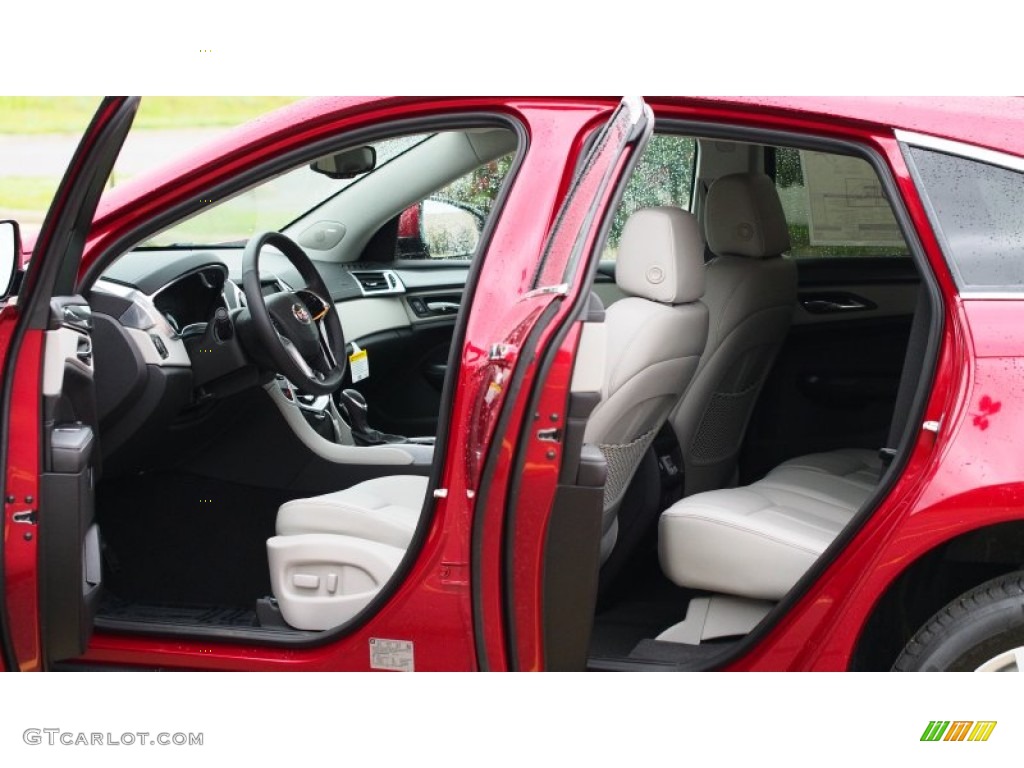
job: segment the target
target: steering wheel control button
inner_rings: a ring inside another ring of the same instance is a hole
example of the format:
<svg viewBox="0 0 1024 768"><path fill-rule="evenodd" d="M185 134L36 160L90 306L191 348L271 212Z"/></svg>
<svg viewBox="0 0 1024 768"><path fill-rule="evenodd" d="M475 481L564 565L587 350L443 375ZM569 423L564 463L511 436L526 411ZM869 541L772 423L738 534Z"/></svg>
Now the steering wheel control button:
<svg viewBox="0 0 1024 768"><path fill-rule="evenodd" d="M159 335L155 334L150 334L150 337L158 354L160 355L161 359L167 359L169 355L168 349Z"/></svg>
<svg viewBox="0 0 1024 768"><path fill-rule="evenodd" d="M316 590L320 588L320 577L314 574L302 573L295 573L292 577L292 583L295 588Z"/></svg>

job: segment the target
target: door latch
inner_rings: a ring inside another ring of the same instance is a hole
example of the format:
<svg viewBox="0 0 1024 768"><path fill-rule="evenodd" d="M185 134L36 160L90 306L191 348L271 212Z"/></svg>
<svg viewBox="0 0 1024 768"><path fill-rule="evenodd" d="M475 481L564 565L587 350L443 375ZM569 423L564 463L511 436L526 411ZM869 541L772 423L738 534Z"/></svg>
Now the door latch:
<svg viewBox="0 0 1024 768"><path fill-rule="evenodd" d="M25 510L27 511L16 512L12 514L12 522L17 523L35 525L38 523L37 512L33 510Z"/></svg>
<svg viewBox="0 0 1024 768"><path fill-rule="evenodd" d="M559 428L549 428L547 429L542 429L537 432L537 439L541 441L552 442L560 442L561 437Z"/></svg>
<svg viewBox="0 0 1024 768"><path fill-rule="evenodd" d="M489 346L487 360L491 362L507 364L518 350L514 345L503 343L494 343Z"/></svg>

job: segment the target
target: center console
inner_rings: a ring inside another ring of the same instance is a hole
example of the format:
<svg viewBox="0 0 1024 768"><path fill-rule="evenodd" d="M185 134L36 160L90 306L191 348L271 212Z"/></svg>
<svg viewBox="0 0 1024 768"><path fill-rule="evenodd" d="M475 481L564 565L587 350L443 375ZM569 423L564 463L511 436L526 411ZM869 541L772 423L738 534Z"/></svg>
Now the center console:
<svg viewBox="0 0 1024 768"><path fill-rule="evenodd" d="M391 464L395 465L430 464L433 457L434 437L408 437L383 433L370 427L369 408L361 393L356 390L344 390L334 396L314 396L299 391L286 379L280 375L264 387L296 435L312 450L326 460L338 463Z"/></svg>

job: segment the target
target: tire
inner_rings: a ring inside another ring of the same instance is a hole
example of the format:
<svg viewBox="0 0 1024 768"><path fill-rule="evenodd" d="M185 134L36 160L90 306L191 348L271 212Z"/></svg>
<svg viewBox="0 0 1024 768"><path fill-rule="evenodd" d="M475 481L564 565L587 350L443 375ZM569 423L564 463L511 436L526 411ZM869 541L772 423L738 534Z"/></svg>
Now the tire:
<svg viewBox="0 0 1024 768"><path fill-rule="evenodd" d="M893 671L979 671L982 666L988 671L1024 671L1024 571L1017 571L988 581L955 599L932 617L910 640L893 666Z"/></svg>

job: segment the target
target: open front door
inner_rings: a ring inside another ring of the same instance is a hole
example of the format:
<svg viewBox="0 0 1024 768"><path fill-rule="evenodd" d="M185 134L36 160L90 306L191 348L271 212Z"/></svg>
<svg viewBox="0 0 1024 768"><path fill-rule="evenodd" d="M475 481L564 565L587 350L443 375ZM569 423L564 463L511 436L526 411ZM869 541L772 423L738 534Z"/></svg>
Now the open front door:
<svg viewBox="0 0 1024 768"><path fill-rule="evenodd" d="M90 309L84 298L74 295L80 260L98 202L138 108L138 97L105 97L80 142L41 229L15 306L6 307L0 318L0 354L3 358L2 403L0 422L4 498L3 597L4 656L8 669L43 670L54 662L80 655L87 645L101 588L100 535L93 516L93 488L97 473L96 410L93 376Z"/></svg>

